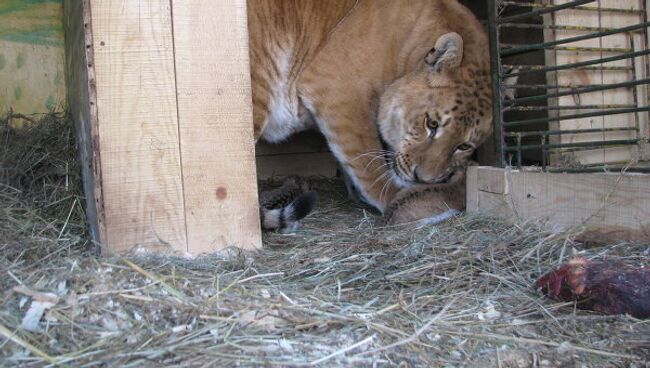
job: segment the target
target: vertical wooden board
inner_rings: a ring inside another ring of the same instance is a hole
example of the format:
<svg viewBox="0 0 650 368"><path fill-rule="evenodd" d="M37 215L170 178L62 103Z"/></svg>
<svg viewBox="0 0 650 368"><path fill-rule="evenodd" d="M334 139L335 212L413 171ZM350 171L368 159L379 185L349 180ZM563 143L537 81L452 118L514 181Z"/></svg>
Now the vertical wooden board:
<svg viewBox="0 0 650 368"><path fill-rule="evenodd" d="M466 193L466 209L468 213L475 214L479 213L492 214L510 219L516 218L516 212L509 206L508 199L508 193L507 170L485 166L470 166L467 170L466 184L467 188Z"/></svg>
<svg viewBox="0 0 650 368"><path fill-rule="evenodd" d="M478 172L480 168L477 166L471 166L467 168L466 177L466 211L469 213L478 213L479 209L478 202Z"/></svg>
<svg viewBox="0 0 650 368"><path fill-rule="evenodd" d="M261 236L259 219L255 165L248 44L248 36L245 0L194 0L196 1L173 1L174 36L182 162L189 252L193 254L212 251L229 246L237 246L243 248L261 248Z"/></svg>
<svg viewBox="0 0 650 368"><path fill-rule="evenodd" d="M82 179L86 202L86 215L88 220L90 235L95 244L106 243L105 225L101 192L101 173L99 151L92 144L98 140L95 87L90 81L94 79L94 69L87 66L93 64L92 38L91 27L85 26L91 23L89 0L65 0L64 5L65 49L65 69L67 92L68 108L75 125Z"/></svg>
<svg viewBox="0 0 650 368"><path fill-rule="evenodd" d="M101 152L101 176L107 234L107 249L117 251L126 250L136 245L163 250L186 252L187 248L183 203L175 87L171 15L169 0L132 1L128 0L90 1L91 7L95 64L99 139L95 144Z"/></svg>

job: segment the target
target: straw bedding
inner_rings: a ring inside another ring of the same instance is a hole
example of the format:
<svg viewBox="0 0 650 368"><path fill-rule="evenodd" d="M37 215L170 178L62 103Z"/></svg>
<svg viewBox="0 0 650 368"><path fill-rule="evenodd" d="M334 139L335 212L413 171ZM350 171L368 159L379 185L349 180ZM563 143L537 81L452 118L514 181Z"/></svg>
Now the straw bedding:
<svg viewBox="0 0 650 368"><path fill-rule="evenodd" d="M545 223L506 224L498 220L460 216L441 226L379 227L374 213L347 200L343 185L335 180L315 179L311 182L321 196L317 209L294 234L265 233L263 250L248 254L234 249L196 259L136 253L119 257L97 257L87 236L75 154L73 129L63 114L51 114L27 130L14 129L2 122L0 157L0 287L3 293L0 309L0 366L45 366L276 366L527 367L532 366L643 367L650 358L650 323L627 316L604 316L575 309L573 303L555 303L541 296L531 285L539 275L577 254L594 259L613 257L632 264L648 266L649 245L612 244L587 250L572 241L572 233L555 231ZM36 304L44 313L33 326L23 320Z"/></svg>

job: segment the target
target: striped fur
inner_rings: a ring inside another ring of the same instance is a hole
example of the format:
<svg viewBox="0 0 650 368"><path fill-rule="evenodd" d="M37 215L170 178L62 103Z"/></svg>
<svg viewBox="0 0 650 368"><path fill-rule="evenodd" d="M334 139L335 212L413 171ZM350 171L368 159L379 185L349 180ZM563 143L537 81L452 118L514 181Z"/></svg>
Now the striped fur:
<svg viewBox="0 0 650 368"><path fill-rule="evenodd" d="M269 230L290 231L294 230L299 226L299 222L311 212L315 205L317 200L317 193L309 190L308 183L297 178L292 177L285 180L281 186L272 190L264 191L260 192L260 216L262 228Z"/></svg>

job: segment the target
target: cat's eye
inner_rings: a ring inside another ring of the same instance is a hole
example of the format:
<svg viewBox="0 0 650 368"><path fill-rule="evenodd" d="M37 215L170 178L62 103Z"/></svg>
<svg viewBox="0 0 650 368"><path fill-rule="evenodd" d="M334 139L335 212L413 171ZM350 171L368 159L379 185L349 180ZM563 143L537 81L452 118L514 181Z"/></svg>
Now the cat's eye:
<svg viewBox="0 0 650 368"><path fill-rule="evenodd" d="M473 146L470 144L464 143L457 146L457 150L462 151L469 151L473 149Z"/></svg>
<svg viewBox="0 0 650 368"><path fill-rule="evenodd" d="M424 118L424 122L425 126L428 131L429 137L433 137L436 135L439 124L438 121L432 120L428 113L426 113Z"/></svg>

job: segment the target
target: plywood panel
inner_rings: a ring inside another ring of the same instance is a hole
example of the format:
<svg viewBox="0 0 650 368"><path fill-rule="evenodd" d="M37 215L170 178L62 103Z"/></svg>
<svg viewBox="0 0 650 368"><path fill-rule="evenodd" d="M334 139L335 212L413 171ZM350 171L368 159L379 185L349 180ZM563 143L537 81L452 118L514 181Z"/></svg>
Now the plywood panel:
<svg viewBox="0 0 650 368"><path fill-rule="evenodd" d="M188 248L191 253L209 252L229 246L238 246L244 248L256 248L261 246L261 240L257 194L252 116L248 43L245 0L228 1L196 0L196 1L173 1L173 13L178 99L178 107L188 239Z"/></svg>
<svg viewBox="0 0 650 368"><path fill-rule="evenodd" d="M46 113L54 109L60 110L63 106L66 91L64 71L63 0L37 1L13 1L1 0L0 5L0 116L4 115L10 110L24 114Z"/></svg>
<svg viewBox="0 0 650 368"><path fill-rule="evenodd" d="M548 219L552 224L565 228L577 226L588 226L617 227L638 230L647 229L650 224L650 176L643 174L567 174L532 172L480 167L470 167L468 175L468 212L506 218L515 221L539 219ZM491 180L495 175L495 170L501 171L503 187L490 190L482 190L486 185L486 179L491 186L500 181Z"/></svg>
<svg viewBox="0 0 650 368"><path fill-rule="evenodd" d="M112 250L124 250L133 246L162 247L172 251L187 252L187 247L181 174L174 68L172 29L170 2L165 0L132 1L131 0L90 1L91 6L96 82L99 141L94 143L101 151L101 176L106 226L106 246Z"/></svg>

